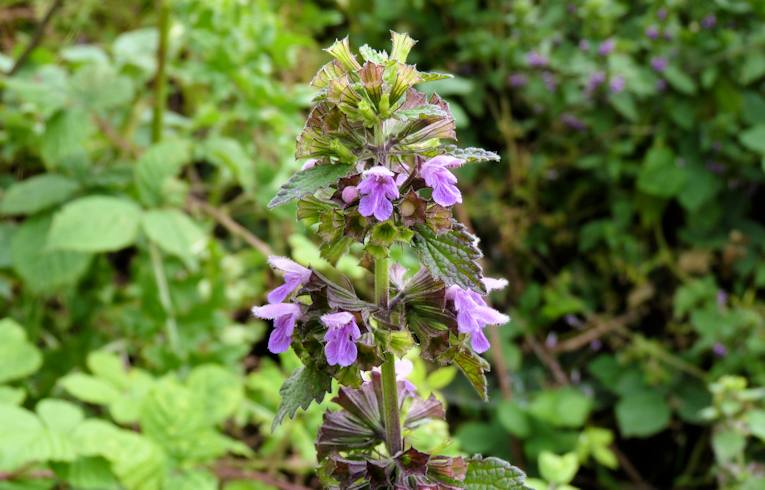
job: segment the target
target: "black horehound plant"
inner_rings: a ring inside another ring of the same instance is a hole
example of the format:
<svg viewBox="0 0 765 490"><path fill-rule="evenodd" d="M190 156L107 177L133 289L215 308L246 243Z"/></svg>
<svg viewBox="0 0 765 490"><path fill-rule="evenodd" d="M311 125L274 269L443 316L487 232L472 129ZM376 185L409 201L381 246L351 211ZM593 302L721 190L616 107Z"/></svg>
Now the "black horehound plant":
<svg viewBox="0 0 765 490"><path fill-rule="evenodd" d="M478 355L490 347L483 328L508 322L510 318L487 305L486 296L491 290L504 287L507 281L484 277L478 261L482 255L473 236L453 216L451 206L463 200L451 168L483 161L499 161L497 154L476 148L459 148L450 143L456 139L454 119L446 102L436 95L428 96L414 88L416 84L449 77L442 74L421 72L405 61L415 41L405 34L393 33L391 53L361 47L361 63L351 51L346 37L326 50L335 58L323 67L310 84L320 91L297 142L297 158L308 159L302 169L287 181L269 205L273 207L298 199L298 218L317 228L323 257L334 264L356 241L363 246L363 262L374 270L374 299L359 298L348 280L331 280L284 257L269 257L269 264L284 277L284 284L268 293L268 304L252 308L257 317L274 320L268 346L274 354L293 348L305 365L285 382L274 426L315 400L322 401L335 379L341 384L335 401L342 409L325 415L316 444L320 464L319 475L327 488L358 489L523 489L524 474L497 458L464 458L426 454L407 443L406 432L432 419L444 419L444 406L433 396L423 400L396 367L396 357L403 358L411 348L418 348L422 358L437 364L455 364L486 401L488 363ZM409 277L401 266L391 263L390 251L393 246L410 247L420 259L421 269Z"/></svg>

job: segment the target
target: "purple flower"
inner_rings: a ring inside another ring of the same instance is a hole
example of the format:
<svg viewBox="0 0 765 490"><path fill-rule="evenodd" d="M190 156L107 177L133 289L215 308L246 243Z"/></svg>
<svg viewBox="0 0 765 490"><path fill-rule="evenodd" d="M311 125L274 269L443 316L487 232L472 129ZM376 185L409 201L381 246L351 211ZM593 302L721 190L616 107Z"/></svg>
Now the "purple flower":
<svg viewBox="0 0 765 490"><path fill-rule="evenodd" d="M703 18L701 22L701 26L706 29L710 29L714 27L716 25L717 21L716 17L714 14L710 14Z"/></svg>
<svg viewBox="0 0 765 490"><path fill-rule="evenodd" d="M717 162L713 161L708 161L705 166L709 170L715 174L720 175L724 173L726 168L722 163Z"/></svg>
<svg viewBox="0 0 765 490"><path fill-rule="evenodd" d="M349 204L353 202L358 198L359 194L358 187L350 185L343 188L341 193L341 197L344 203Z"/></svg>
<svg viewBox="0 0 765 490"><path fill-rule="evenodd" d="M610 80L609 87L612 93L616 94L622 92L625 87L625 80L623 76L615 76Z"/></svg>
<svg viewBox="0 0 765 490"><path fill-rule="evenodd" d="M571 114L565 113L560 116L561 122L566 126L570 128L578 131L582 131L586 129L586 124L578 118Z"/></svg>
<svg viewBox="0 0 765 490"><path fill-rule="evenodd" d="M511 87L516 88L522 87L526 85L528 81L528 77L522 73L513 73L508 78L508 82Z"/></svg>
<svg viewBox="0 0 765 490"><path fill-rule="evenodd" d="M600 44L598 48L598 54L602 56L607 56L613 52L615 46L615 42L611 37Z"/></svg>
<svg viewBox="0 0 765 490"><path fill-rule="evenodd" d="M274 328L269 336L268 348L270 352L277 354L285 351L289 348L296 320L302 315L300 306L292 303L278 303L261 306L252 307L252 312L257 318L274 320Z"/></svg>
<svg viewBox="0 0 765 490"><path fill-rule="evenodd" d="M359 211L362 216L368 217L374 215L377 220L384 221L391 217L393 209L391 199L399 198L399 191L393 179L394 175L389 169L381 166L377 166L363 172L362 182L358 185L358 190L362 196L359 205Z"/></svg>
<svg viewBox="0 0 765 490"><path fill-rule="evenodd" d="M458 331L470 335L471 345L475 352L480 353L487 351L490 345L483 331L487 325L501 325L510 321L509 317L488 306L483 297L474 291L463 289L455 285L448 288L446 294L446 299L453 302L453 307L457 314ZM489 291L507 286L507 281L487 278L483 281Z"/></svg>
<svg viewBox="0 0 765 490"><path fill-rule="evenodd" d="M657 18L660 20L665 20L667 16L667 10L664 8L660 8L657 12Z"/></svg>
<svg viewBox="0 0 765 490"><path fill-rule="evenodd" d="M304 171L314 167L316 164L318 160L316 159L309 159L302 165L301 170L303 170Z"/></svg>
<svg viewBox="0 0 765 490"><path fill-rule="evenodd" d="M357 348L354 342L360 338L361 333L352 314L347 312L328 313L321 317L321 321L328 329L324 338L326 344L324 349L326 358L329 365L337 365L343 367L349 366L354 363L357 357Z"/></svg>
<svg viewBox="0 0 765 490"><path fill-rule="evenodd" d="M606 76L604 72L600 71L596 71L590 75L586 85L585 91L588 95L593 93L599 86L605 82Z"/></svg>
<svg viewBox="0 0 765 490"><path fill-rule="evenodd" d="M268 261L269 265L274 269L283 273L284 279L284 283L270 292L267 297L269 304L281 303L288 296L297 289L309 281L312 273L310 269L306 268L287 258L276 256L269 256Z"/></svg>
<svg viewBox="0 0 765 490"><path fill-rule="evenodd" d="M728 299L728 295L724 290L720 289L719 291L718 289L716 296L716 300L718 307L722 308L723 307L727 304Z"/></svg>
<svg viewBox="0 0 765 490"><path fill-rule="evenodd" d="M462 195L456 186L457 178L447 169L461 166L465 162L457 158L445 155L440 155L426 161L421 167L420 172L421 177L425 180L426 185L433 189L432 199L439 205L447 207L462 202Z"/></svg>
<svg viewBox="0 0 765 490"><path fill-rule="evenodd" d="M557 346L558 342L557 334L554 332L549 332L545 340L545 346L549 349L553 349Z"/></svg>
<svg viewBox="0 0 765 490"><path fill-rule="evenodd" d="M408 359L396 359L394 363L397 383L404 396L414 396L416 393L416 387L408 380L408 376L413 372L413 363ZM370 382L372 378L369 372L362 372L362 378L366 382ZM374 367L371 372L381 372L381 367Z"/></svg>
<svg viewBox="0 0 765 490"><path fill-rule="evenodd" d="M535 51L533 51L528 53L526 59L529 66L534 67L542 67L547 66L549 62L547 58Z"/></svg>
<svg viewBox="0 0 765 490"><path fill-rule="evenodd" d="M548 90L552 92L556 90L557 86L557 80L554 74L548 71L542 72L542 78L545 85Z"/></svg>
<svg viewBox="0 0 765 490"><path fill-rule="evenodd" d="M651 66L655 71L660 72L664 71L668 65L668 60L663 57L653 57L650 62Z"/></svg>
<svg viewBox="0 0 765 490"><path fill-rule="evenodd" d="M584 39L583 39L579 42L578 46L581 51L588 51L590 48L590 44L588 40Z"/></svg>
<svg viewBox="0 0 765 490"><path fill-rule="evenodd" d="M713 346L713 353L718 357L723 357L727 354L728 350L727 349L722 343L718 342L716 342Z"/></svg>
<svg viewBox="0 0 765 490"><path fill-rule="evenodd" d="M648 38L652 40L656 40L657 39L659 35L659 31L657 27L653 25L649 26L645 29L645 34Z"/></svg>

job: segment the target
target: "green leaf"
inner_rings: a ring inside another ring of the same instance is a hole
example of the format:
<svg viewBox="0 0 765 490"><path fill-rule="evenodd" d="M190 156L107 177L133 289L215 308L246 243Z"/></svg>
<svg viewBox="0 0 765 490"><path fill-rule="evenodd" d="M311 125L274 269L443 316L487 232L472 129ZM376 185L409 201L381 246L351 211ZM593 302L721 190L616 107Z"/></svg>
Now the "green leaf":
<svg viewBox="0 0 765 490"><path fill-rule="evenodd" d="M48 237L48 247L53 250L66 250L86 252L102 252L119 250L132 244L136 238L141 217L141 209L132 201L116 197L95 195L78 199L64 206L54 217Z"/></svg>
<svg viewBox="0 0 765 490"><path fill-rule="evenodd" d="M142 227L148 238L158 244L160 248L166 252L180 257L188 265L193 264L194 257L205 248L207 239L205 233L184 213L176 209L164 209L160 210L151 210L144 213L142 217Z"/></svg>
<svg viewBox="0 0 765 490"><path fill-rule="evenodd" d="M765 410L752 410L746 414L746 419L752 434L760 439L760 440L765 441Z"/></svg>
<svg viewBox="0 0 765 490"><path fill-rule="evenodd" d="M16 214L33 214L65 201L71 197L79 188L78 183L70 178L55 174L42 174L14 184L6 191L0 204L0 213L9 215Z"/></svg>
<svg viewBox="0 0 765 490"><path fill-rule="evenodd" d="M670 418L670 409L665 400L660 394L650 391L630 393L624 397L616 404L616 417L622 435L626 437L648 437L661 431L668 425Z"/></svg>
<svg viewBox="0 0 765 490"><path fill-rule="evenodd" d="M666 198L674 196L682 190L686 180L686 172L676 164L674 153L666 147L654 146L647 154L639 173L637 185L640 190L648 194Z"/></svg>
<svg viewBox="0 0 765 490"><path fill-rule="evenodd" d="M73 373L60 379L59 384L71 395L78 399L89 403L101 405L107 405L116 401L120 395L116 388L107 382L99 378L79 373Z"/></svg>
<svg viewBox="0 0 765 490"><path fill-rule="evenodd" d="M14 269L24 281L31 291L39 293L56 291L62 287L74 284L88 268L92 256L80 252L48 250L46 243L48 237L51 220L48 216L26 220L14 235L11 242L11 255Z"/></svg>
<svg viewBox="0 0 765 490"><path fill-rule="evenodd" d="M35 445L36 441L44 431L42 423L32 412L17 406L8 404L0 404L0 471L11 471L21 467L26 463L40 459L42 452L40 448Z"/></svg>
<svg viewBox="0 0 765 490"><path fill-rule="evenodd" d="M42 139L39 150L43 161L48 170L60 169L77 174L83 174L90 162L89 153L84 143L90 140L93 129L89 114L82 110L70 108L59 112L48 121Z"/></svg>
<svg viewBox="0 0 765 490"><path fill-rule="evenodd" d="M694 80L685 73L675 66L671 65L664 70L663 74L671 86L678 91L687 95L695 95L696 91L696 84Z"/></svg>
<svg viewBox="0 0 765 490"><path fill-rule="evenodd" d="M756 50L752 50L746 57L746 58L741 66L740 80L743 85L747 85L761 78L765 73L765 55Z"/></svg>
<svg viewBox="0 0 765 490"><path fill-rule="evenodd" d="M376 64L383 65L387 64L388 60L388 56L387 52L383 50L379 51L373 49L369 45L365 44L359 48L359 52L364 60L372 62Z"/></svg>
<svg viewBox="0 0 765 490"><path fill-rule="evenodd" d="M740 458L746 445L746 438L741 434L732 430L722 430L714 433L712 437L712 446L717 460L724 464Z"/></svg>
<svg viewBox="0 0 765 490"><path fill-rule="evenodd" d="M78 490L119 490L120 486L118 481L111 469L110 463L105 459L101 457L81 457L71 463L66 464L58 463L52 465L57 476L65 481Z"/></svg>
<svg viewBox="0 0 765 490"><path fill-rule="evenodd" d="M523 472L509 463L498 458L493 457L483 458L476 457L469 461L467 472L465 479L465 490L531 490L525 484L526 477Z"/></svg>
<svg viewBox="0 0 765 490"><path fill-rule="evenodd" d="M177 194L182 185L175 177L183 166L191 161L191 145L187 140L171 139L153 145L144 152L136 164L134 176L140 199L143 203L149 206L158 206L166 202L181 204L185 196Z"/></svg>
<svg viewBox="0 0 765 490"><path fill-rule="evenodd" d="M213 424L221 423L234 414L244 399L244 389L241 377L216 364L208 364L195 367L190 374L186 383L189 388L200 397L207 413L208 420Z"/></svg>
<svg viewBox="0 0 765 490"><path fill-rule="evenodd" d="M12 223L8 223L0 222L0 269L4 268L8 268L12 266L11 247L12 238L16 231L16 225Z"/></svg>
<svg viewBox="0 0 765 490"><path fill-rule="evenodd" d="M488 394L487 381L485 373L491 370L488 362L473 351L468 349L461 349L453 356L453 361L466 377L483 401L488 401Z"/></svg>
<svg viewBox="0 0 765 490"><path fill-rule="evenodd" d="M534 399L529 408L529 412L536 417L556 427L575 428L583 426L592 408L592 400L580 391L572 387L565 387L558 389L541 391Z"/></svg>
<svg viewBox="0 0 765 490"><path fill-rule="evenodd" d="M443 281L447 286L454 285L481 293L485 293L486 289L482 281L482 272L478 261L482 256L481 252L477 245L478 239L466 231L465 227L455 221L452 229L439 235L426 225L416 225L413 245L423 264L434 277Z"/></svg>
<svg viewBox="0 0 765 490"><path fill-rule="evenodd" d="M252 192L255 190L255 166L251 157L247 154L238 141L231 138L215 137L205 141L203 149L206 156L210 162L231 173L239 183L245 191Z"/></svg>
<svg viewBox="0 0 765 490"><path fill-rule="evenodd" d="M529 417L523 409L516 402L507 400L502 400L497 407L497 418L501 426L505 428L510 433L520 438L525 438L529 436L531 431L531 427Z"/></svg>
<svg viewBox="0 0 765 490"><path fill-rule="evenodd" d="M0 404L20 405L24 400L26 396L24 389L18 388L14 388L7 386L0 386Z"/></svg>
<svg viewBox="0 0 765 490"><path fill-rule="evenodd" d="M23 327L10 318L0 319L0 384L31 375L39 369L42 363L42 357L38 348L28 341Z"/></svg>
<svg viewBox="0 0 765 490"><path fill-rule="evenodd" d="M549 482L564 486L572 481L579 467L579 462L575 453L568 453L562 456L557 455L548 451L543 451L539 457L539 467L542 477Z"/></svg>
<svg viewBox="0 0 765 490"><path fill-rule="evenodd" d="M299 408L306 409L314 401L320 403L324 398L325 394L331 390L331 377L308 366L303 366L294 372L284 383L279 392L281 396L281 402L272 423L272 431L274 431L281 423L285 417L293 418Z"/></svg>
<svg viewBox="0 0 765 490"><path fill-rule="evenodd" d="M765 157L765 124L759 124L740 133L739 138L742 144L749 149Z"/></svg>
<svg viewBox="0 0 765 490"><path fill-rule="evenodd" d="M346 176L354 170L355 165L339 164L325 164L317 165L309 169L300 171L293 175L279 190L276 195L268 205L269 209L313 193L322 188L334 184L339 179Z"/></svg>
<svg viewBox="0 0 765 490"><path fill-rule="evenodd" d="M403 121L407 121L413 119L418 119L422 117L445 117L449 115L446 112L438 106L434 104L426 104L408 109L401 109L396 111L393 115L394 118Z"/></svg>
<svg viewBox="0 0 765 490"><path fill-rule="evenodd" d="M441 155L448 155L463 160L467 163L476 163L486 161L500 161L500 157L497 153L474 147L461 148L451 144L449 145L443 145L434 153Z"/></svg>
<svg viewBox="0 0 765 490"><path fill-rule="evenodd" d="M118 73L112 65L106 64L90 64L79 69L72 79L72 94L83 106L95 111L104 111L121 106L126 106L134 98L134 88L131 79Z"/></svg>

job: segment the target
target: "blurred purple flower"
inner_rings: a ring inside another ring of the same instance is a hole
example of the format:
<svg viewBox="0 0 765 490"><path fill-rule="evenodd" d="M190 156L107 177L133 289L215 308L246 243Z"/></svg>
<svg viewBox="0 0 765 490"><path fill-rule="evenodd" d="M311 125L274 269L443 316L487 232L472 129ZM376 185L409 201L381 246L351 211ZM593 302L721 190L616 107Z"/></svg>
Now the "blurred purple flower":
<svg viewBox="0 0 765 490"><path fill-rule="evenodd" d="M357 357L357 348L354 342L360 338L361 333L352 314L347 312L338 312L336 313L331 313L321 316L321 321L328 329L324 337L326 344L324 349L326 358L329 365L337 365L343 367L349 366L354 363Z"/></svg>
<svg viewBox="0 0 765 490"><path fill-rule="evenodd" d="M549 332L545 340L545 346L549 349L554 349L557 345L558 341L557 334L554 332Z"/></svg>
<svg viewBox="0 0 765 490"><path fill-rule="evenodd" d="M723 290L721 289L717 291L716 298L717 305L720 307L724 307L727 303L728 299L728 294Z"/></svg>
<svg viewBox="0 0 765 490"><path fill-rule="evenodd" d="M534 67L542 67L547 66L549 62L547 58L535 51L533 51L528 53L526 59L529 66Z"/></svg>
<svg viewBox="0 0 765 490"><path fill-rule="evenodd" d="M522 87L526 85L528 81L527 75L520 73L516 73L509 75L508 80L509 85L514 88Z"/></svg>
<svg viewBox="0 0 765 490"><path fill-rule="evenodd" d="M316 159L310 159L306 161L305 161L301 168L304 171L314 167L316 164L318 160Z"/></svg>
<svg viewBox="0 0 765 490"><path fill-rule="evenodd" d="M462 202L462 197L458 188L456 187L457 179L448 169L458 167L465 162L457 158L445 155L440 155L426 161L422 166L420 170L420 175L425 181L426 185L432 188L433 192L432 196L434 201L438 204L442 206L448 207Z"/></svg>
<svg viewBox="0 0 765 490"><path fill-rule="evenodd" d="M272 304L283 302L285 298L301 286L309 281L312 273L310 269L306 268L287 258L276 256L270 256L267 261L273 269L282 273L284 278L284 283L270 292L267 297L268 302Z"/></svg>
<svg viewBox="0 0 765 490"><path fill-rule="evenodd" d="M615 47L615 42L611 37L600 44L598 48L598 54L602 56L607 56L612 53Z"/></svg>
<svg viewBox="0 0 765 490"><path fill-rule="evenodd" d="M542 72L542 79L548 91L553 92L557 89L557 80L554 74L548 71Z"/></svg>
<svg viewBox="0 0 765 490"><path fill-rule="evenodd" d="M588 40L584 39L581 39L578 45L580 50L584 51L588 51L590 48L590 44Z"/></svg>
<svg viewBox="0 0 765 490"><path fill-rule="evenodd" d="M368 217L374 215L377 220L384 221L391 217L393 209L391 199L399 198L399 191L393 179L394 175L390 170L382 166L376 166L364 172L358 190L362 197L359 204L359 213L363 216Z"/></svg>
<svg viewBox="0 0 765 490"><path fill-rule="evenodd" d="M595 339L590 342L590 349L593 351L599 351L602 347L602 341L599 339Z"/></svg>
<svg viewBox="0 0 765 490"><path fill-rule="evenodd" d="M458 331L470 335L471 345L475 352L482 353L490 349L490 344L483 331L487 325L501 325L510 321L509 317L488 306L483 297L474 291L463 289L455 285L448 288L446 294L446 299L452 302L457 315ZM501 280L485 278L484 283L489 291L504 288L507 284L507 280Z"/></svg>
<svg viewBox="0 0 765 490"><path fill-rule="evenodd" d="M580 329L584 326L584 323L575 315L571 314L567 314L564 318L564 320L566 324L572 327Z"/></svg>
<svg viewBox="0 0 765 490"><path fill-rule="evenodd" d="M301 310L298 305L290 303L277 303L253 307L252 312L257 318L274 320L274 327L269 337L268 346L269 351L276 354L286 351L289 348L296 320L302 315Z"/></svg>
<svg viewBox="0 0 765 490"><path fill-rule="evenodd" d="M714 27L716 25L717 21L716 17L714 14L710 14L703 18L701 22L701 26L706 29L710 29Z"/></svg>
<svg viewBox="0 0 765 490"><path fill-rule="evenodd" d="M659 31L657 27L653 25L649 26L645 29L645 34L648 38L652 40L656 40L657 39L659 35Z"/></svg>
<svg viewBox="0 0 765 490"><path fill-rule="evenodd" d="M618 75L614 77L610 80L609 87L612 93L616 94L622 92L625 87L625 80L623 76Z"/></svg>
<svg viewBox="0 0 765 490"><path fill-rule="evenodd" d="M721 343L720 342L716 342L713 346L712 350L716 357L722 357L726 356L728 351L726 347Z"/></svg>
<svg viewBox="0 0 765 490"><path fill-rule="evenodd" d="M656 82L656 90L659 92L663 92L667 89L667 84L666 80L662 79L658 79Z"/></svg>
<svg viewBox="0 0 765 490"><path fill-rule="evenodd" d="M585 93L590 96L597 88L605 82L606 78L606 74L601 71L596 71L590 75L585 88Z"/></svg>
<svg viewBox="0 0 765 490"><path fill-rule="evenodd" d="M587 127L585 123L575 116L571 114L565 113L560 116L561 122L566 126L572 129L579 131L584 131Z"/></svg>
<svg viewBox="0 0 765 490"><path fill-rule="evenodd" d="M657 12L657 17L658 19L663 21L664 20L667 18L667 10L664 8L660 8Z"/></svg>
<svg viewBox="0 0 765 490"><path fill-rule="evenodd" d="M359 194L358 187L350 185L342 189L341 197L344 203L349 204L353 202L358 198Z"/></svg>
<svg viewBox="0 0 765 490"><path fill-rule="evenodd" d="M668 65L668 60L663 57L653 57L650 62L651 66L655 71L660 72L664 71Z"/></svg>
<svg viewBox="0 0 765 490"><path fill-rule="evenodd" d="M722 164L718 162L714 161L710 161L705 164L707 169L713 173L719 175L725 172L725 166Z"/></svg>

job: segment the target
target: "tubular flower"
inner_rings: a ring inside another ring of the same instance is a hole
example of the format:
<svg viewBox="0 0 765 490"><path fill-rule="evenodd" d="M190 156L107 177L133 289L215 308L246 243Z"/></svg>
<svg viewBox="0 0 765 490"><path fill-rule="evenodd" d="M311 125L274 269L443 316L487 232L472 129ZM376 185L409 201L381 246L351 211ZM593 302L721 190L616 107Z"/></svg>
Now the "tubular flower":
<svg viewBox="0 0 765 490"><path fill-rule="evenodd" d="M364 172L361 183L357 187L359 192L362 197L359 203L359 213L366 217L374 215L377 220L384 221L391 217L393 209L391 199L399 198L399 191L393 178L394 174L387 168L380 166L376 166Z"/></svg>
<svg viewBox="0 0 765 490"><path fill-rule="evenodd" d="M452 286L447 289L446 298L453 302L454 309L457 314L457 321L459 332L469 334L473 350L478 353L482 353L488 350L490 345L483 331L487 325L501 325L510 321L509 317L488 306L483 297L474 291L463 289L457 286ZM507 281L503 279L484 278L484 283L489 291L503 288L507 285Z"/></svg>
<svg viewBox="0 0 765 490"><path fill-rule="evenodd" d="M400 392L403 396L412 397L416 396L416 388L408 379L414 368L413 364L409 359L403 358L405 359L396 359L394 364L397 384L399 385ZM366 383L370 383L372 379L370 372L362 372L361 375L365 382ZM381 373L381 368L379 367L373 367L372 372Z"/></svg>
<svg viewBox="0 0 765 490"><path fill-rule="evenodd" d="M433 189L433 200L440 205L446 207L462 202L462 197L458 188L456 187L457 179L448 169L458 167L464 163L464 161L454 157L444 155L440 155L426 161L422 166L420 170L420 174L425 181L426 185Z"/></svg>
<svg viewBox="0 0 765 490"><path fill-rule="evenodd" d="M268 261L269 265L275 270L282 272L284 277L284 283L270 292L267 297L269 303L273 304L283 302L285 298L301 286L307 283L310 279L312 272L310 269L306 268L287 258L276 256L269 256Z"/></svg>
<svg viewBox="0 0 765 490"><path fill-rule="evenodd" d="M302 315L300 306L292 303L278 303L261 306L252 307L252 312L257 318L274 320L274 328L269 336L268 348L270 352L277 354L285 351L289 348L296 320Z"/></svg>
<svg viewBox="0 0 765 490"><path fill-rule="evenodd" d="M324 338L326 344L324 349L326 358L329 365L337 365L343 367L349 366L355 362L357 355L357 349L355 342L362 335L352 314L347 312L338 312L323 315L320 320L328 329Z"/></svg>

